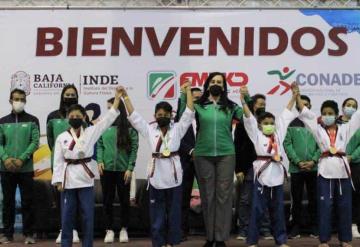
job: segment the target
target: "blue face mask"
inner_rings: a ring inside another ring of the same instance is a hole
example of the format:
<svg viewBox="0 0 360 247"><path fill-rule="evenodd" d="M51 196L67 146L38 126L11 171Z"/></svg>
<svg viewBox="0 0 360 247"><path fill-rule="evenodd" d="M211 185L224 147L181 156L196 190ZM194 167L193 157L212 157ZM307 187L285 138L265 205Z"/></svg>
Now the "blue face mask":
<svg viewBox="0 0 360 247"><path fill-rule="evenodd" d="M356 109L352 107L344 107L343 112L344 110L344 114L348 117L351 117L356 111Z"/></svg>
<svg viewBox="0 0 360 247"><path fill-rule="evenodd" d="M335 122L335 116L333 115L331 116L322 116L322 121L326 126L330 126L334 124Z"/></svg>

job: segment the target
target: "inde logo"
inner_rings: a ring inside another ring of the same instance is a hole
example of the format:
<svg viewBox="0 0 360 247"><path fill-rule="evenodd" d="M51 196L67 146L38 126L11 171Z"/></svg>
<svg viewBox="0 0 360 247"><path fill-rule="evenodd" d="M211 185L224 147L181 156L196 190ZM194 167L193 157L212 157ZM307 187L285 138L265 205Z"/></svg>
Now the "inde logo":
<svg viewBox="0 0 360 247"><path fill-rule="evenodd" d="M175 82L175 72L168 71L164 72L159 72L155 71L157 72L149 72L148 75L148 82L147 84L148 92L147 94L149 99L162 99L167 100L176 98L175 89L176 91Z"/></svg>
<svg viewBox="0 0 360 247"><path fill-rule="evenodd" d="M274 95L282 86L283 90L280 94L281 95L282 95L288 92L291 88L291 82L285 81L287 80L294 74L296 70L292 70L290 71L289 67L285 67L281 70L283 71L277 70L272 70L267 72L268 75L276 75L278 78L278 84L269 91L266 93L269 95Z"/></svg>

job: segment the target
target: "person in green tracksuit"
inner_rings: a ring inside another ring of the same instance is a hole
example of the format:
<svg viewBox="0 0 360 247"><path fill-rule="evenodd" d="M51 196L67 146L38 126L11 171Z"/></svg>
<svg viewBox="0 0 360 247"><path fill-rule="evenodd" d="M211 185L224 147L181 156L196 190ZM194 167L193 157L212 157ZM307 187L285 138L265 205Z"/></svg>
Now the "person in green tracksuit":
<svg viewBox="0 0 360 247"><path fill-rule="evenodd" d="M51 169L53 169L53 157L54 153L53 151L55 144L56 138L62 133L70 128L70 126L66 117L68 110L70 106L78 103L78 92L76 87L72 84L67 85L62 89L59 108L51 112L47 117L47 140L49 148L51 151ZM61 194L56 188L54 192L55 194L55 198L57 207L59 210L59 219L61 219L61 209L60 200ZM80 241L78 234L76 230L74 230L73 235L73 243L79 243ZM61 230L60 231L56 240L56 243L59 244L61 243ZM58 227L61 229L61 225Z"/></svg>
<svg viewBox="0 0 360 247"><path fill-rule="evenodd" d="M305 128L304 123L297 118L290 123L283 145L285 151L290 162L289 168L289 172L291 175L291 192L292 204L291 208L292 222L292 227L289 238L300 238L300 229L304 216L302 213L302 200L304 189L304 185L306 186L308 201L308 212L310 217L311 235L315 237L318 235L316 220L317 218L317 164L321 154L321 152L311 132ZM305 95L301 95L301 100L308 109L311 109L311 99Z"/></svg>
<svg viewBox="0 0 360 247"><path fill-rule="evenodd" d="M15 214L15 197L17 185L19 186L21 198L21 207L23 218L23 233L25 237L25 244L34 244L33 231L33 224L34 220L33 209L33 188L34 184L33 179L34 174L33 165L33 154L37 149L39 145L39 122L36 117L25 112L24 109L26 102L26 95L24 91L19 89L14 89L10 95L10 103L12 106L12 110L10 114L0 119L0 160L1 182L3 193L3 226L4 224L3 236L0 240L1 245L13 241Z"/></svg>
<svg viewBox="0 0 360 247"><path fill-rule="evenodd" d="M350 140L347 146L346 151L347 154L350 159L350 165L352 176L352 178L355 189L352 194L352 234L354 239L359 239L360 237L359 228L360 230L360 130L358 130ZM344 124L348 123L351 117L358 107L358 103L356 99L352 98L348 98L343 101L342 107L343 115L338 118L338 122Z"/></svg>
<svg viewBox="0 0 360 247"><path fill-rule="evenodd" d="M221 73L217 72L210 73L204 85L202 97L195 104L197 132L195 147L193 152L196 172L197 172L202 204L203 214L206 230L206 236L207 240L204 246L211 247L214 245L218 247L225 246L225 241L229 238L230 234L232 219L232 200L233 182L235 167L235 149L232 137L232 123L234 119L241 120L243 113L242 108L228 98L227 93L227 84L225 76ZM185 93L181 93L181 113L185 108Z"/></svg>
<svg viewBox="0 0 360 247"><path fill-rule="evenodd" d="M120 114L114 123L111 128L107 129L106 131L97 142L97 159L99 171L101 179L105 217L106 233L104 241L106 243L114 243L113 212L113 205L116 189L121 205L121 225L120 223L121 229L119 236L119 242L124 243L129 241L127 231L129 221L130 209L130 184L137 156L138 146L138 134L136 130L131 127L127 119L127 115L125 107L121 100L119 107ZM108 100L108 109L113 104L114 98Z"/></svg>

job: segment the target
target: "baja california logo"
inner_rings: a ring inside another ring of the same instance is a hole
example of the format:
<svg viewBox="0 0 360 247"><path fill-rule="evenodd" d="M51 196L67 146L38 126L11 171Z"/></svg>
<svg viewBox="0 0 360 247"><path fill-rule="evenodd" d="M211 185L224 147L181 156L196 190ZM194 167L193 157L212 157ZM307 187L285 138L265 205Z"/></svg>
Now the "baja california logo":
<svg viewBox="0 0 360 247"><path fill-rule="evenodd" d="M29 95L31 91L30 79L30 75L23 71L18 71L12 75L11 78L11 91L15 90L13 89L18 89L22 90L27 94L25 95Z"/></svg>
<svg viewBox="0 0 360 247"><path fill-rule="evenodd" d="M175 99L176 97L175 76L176 76L175 72L167 71L163 72L159 72L155 71L156 72L149 72L148 75L148 83L147 85L148 91L147 95L149 99L156 99L154 98L163 99Z"/></svg>
<svg viewBox="0 0 360 247"><path fill-rule="evenodd" d="M273 95L281 88L279 87L283 87L285 89L279 94L282 95L288 92L291 88L291 83L286 81L289 78L294 74L296 70L294 70L290 71L289 67L285 67L281 70L283 71L277 70L272 70L267 72L268 75L277 75L279 79L278 83L280 83L274 87L268 92L266 93L269 95Z"/></svg>

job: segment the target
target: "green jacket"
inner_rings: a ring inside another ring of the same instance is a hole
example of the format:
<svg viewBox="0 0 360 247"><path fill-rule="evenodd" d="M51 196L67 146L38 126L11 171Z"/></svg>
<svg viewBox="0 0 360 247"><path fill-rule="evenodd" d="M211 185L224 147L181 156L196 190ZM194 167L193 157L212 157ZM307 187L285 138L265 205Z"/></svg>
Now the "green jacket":
<svg viewBox="0 0 360 247"><path fill-rule="evenodd" d="M351 156L352 160L351 161L351 165L360 165L360 129L355 132L355 133L351 138L346 148L346 153Z"/></svg>
<svg viewBox="0 0 360 247"><path fill-rule="evenodd" d="M21 112L23 113L17 114L12 113L0 119L0 158L1 160L0 171L7 171L3 163L6 159L10 158L14 158L22 160L24 162L23 165L17 172L23 173L24 172L33 172L33 154L37 149L39 145L39 140L40 136L39 129L39 122L37 118L25 112Z"/></svg>
<svg viewBox="0 0 360 247"><path fill-rule="evenodd" d="M208 102L203 105L195 104L194 106L196 114L197 132L196 141L194 151L194 156L216 156L235 155L235 149L232 134L232 125L233 119L242 119L243 111L241 107L234 103L234 106L232 110L225 111L220 109L221 105L216 105L211 102ZM180 100L180 116L186 107L186 95L182 93Z"/></svg>
<svg viewBox="0 0 360 247"><path fill-rule="evenodd" d="M137 157L138 145L139 140L137 131L132 128L129 128L129 132L131 141L131 147L130 152L125 151L127 150L117 148L117 126L113 126L108 129L105 132L100 138L97 143L97 163L104 163L104 169L108 171L121 171L123 172L127 170L133 171Z"/></svg>
<svg viewBox="0 0 360 247"><path fill-rule="evenodd" d="M55 110L48 115L47 120L47 139L48 145L50 150L53 151L56 139L60 134L68 130L70 127L68 120L61 115L59 110ZM52 151L51 153L51 169L53 166L53 153Z"/></svg>
<svg viewBox="0 0 360 247"><path fill-rule="evenodd" d="M300 161L314 161L316 165L315 165L311 171L317 171L317 164L319 159L321 155L321 151L316 143L315 139L310 131L306 129L302 121L297 118L289 125L285 139L283 145L288 158L290 162L289 171L291 173L297 173L301 171L298 165Z"/></svg>

